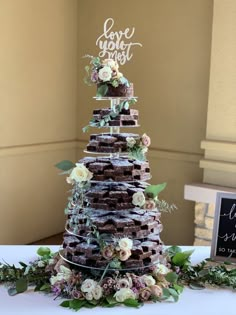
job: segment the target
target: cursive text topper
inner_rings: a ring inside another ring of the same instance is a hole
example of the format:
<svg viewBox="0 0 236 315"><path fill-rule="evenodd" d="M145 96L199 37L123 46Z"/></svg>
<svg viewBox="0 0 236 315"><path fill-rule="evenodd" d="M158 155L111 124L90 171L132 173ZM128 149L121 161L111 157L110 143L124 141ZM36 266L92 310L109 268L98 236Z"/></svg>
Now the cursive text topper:
<svg viewBox="0 0 236 315"><path fill-rule="evenodd" d="M108 18L104 23L103 32L96 40L96 46L100 48L99 57L108 59L112 59L116 60L119 64L123 65L133 57L133 53L131 51L131 47L138 46L142 47L142 44L137 42L132 42L132 38L135 31L134 27L130 28L126 28L125 30L116 31L112 30L114 25L114 21L112 18Z"/></svg>

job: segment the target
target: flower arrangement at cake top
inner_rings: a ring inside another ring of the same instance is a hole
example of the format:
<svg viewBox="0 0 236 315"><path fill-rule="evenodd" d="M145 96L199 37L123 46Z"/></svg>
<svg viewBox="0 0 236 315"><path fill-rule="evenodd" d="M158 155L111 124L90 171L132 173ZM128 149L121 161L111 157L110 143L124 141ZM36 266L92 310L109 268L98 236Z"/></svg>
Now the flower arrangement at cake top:
<svg viewBox="0 0 236 315"><path fill-rule="evenodd" d="M103 97L107 95L108 90L112 91L112 88L116 88L121 87L121 96L126 92L128 87L130 87L130 83L123 75L119 70L119 65L115 60L111 59L105 59L101 61L99 57L95 57L88 55L84 56L91 58L90 64L85 67L86 75L84 82L88 85L92 85L96 84L98 88L97 89L97 97ZM117 95L117 89L116 92ZM123 89L123 93L122 92Z"/></svg>

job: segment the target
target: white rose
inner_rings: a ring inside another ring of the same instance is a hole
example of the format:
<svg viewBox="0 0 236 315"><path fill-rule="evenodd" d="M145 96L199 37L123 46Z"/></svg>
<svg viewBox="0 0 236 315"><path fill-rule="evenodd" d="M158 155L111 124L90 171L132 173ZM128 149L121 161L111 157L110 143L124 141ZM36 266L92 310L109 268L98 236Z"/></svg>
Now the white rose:
<svg viewBox="0 0 236 315"><path fill-rule="evenodd" d="M59 274L61 274L65 280L67 280L71 277L72 273L72 271L70 269L63 265L61 265L59 269Z"/></svg>
<svg viewBox="0 0 236 315"><path fill-rule="evenodd" d="M125 261L131 256L131 252L128 248L127 250L120 250L119 253L119 258L118 256L119 260L124 261Z"/></svg>
<svg viewBox="0 0 236 315"><path fill-rule="evenodd" d="M135 299L136 297L135 293L129 288L123 288L121 289L114 294L114 296L117 302L123 302L127 299L132 298L130 299Z"/></svg>
<svg viewBox="0 0 236 315"><path fill-rule="evenodd" d="M87 292L85 295L86 300L90 301L93 300L93 296L92 292Z"/></svg>
<svg viewBox="0 0 236 315"><path fill-rule="evenodd" d="M91 279L87 279L82 283L81 287L81 291L87 293L92 293L92 292L95 288L97 284L97 282Z"/></svg>
<svg viewBox="0 0 236 315"><path fill-rule="evenodd" d="M132 199L132 203L136 206L142 207L145 203L145 194L144 196L143 192L139 191L135 193L134 192Z"/></svg>
<svg viewBox="0 0 236 315"><path fill-rule="evenodd" d="M76 167L74 168L73 169L69 177L70 180L73 181L78 182L82 182L89 181L93 176L93 174L83 165L85 164L80 163L76 163Z"/></svg>
<svg viewBox="0 0 236 315"><path fill-rule="evenodd" d="M131 250L133 245L133 241L131 239L127 238L123 238L119 240L118 244L120 249L125 250Z"/></svg>
<svg viewBox="0 0 236 315"><path fill-rule="evenodd" d="M58 279L58 276L53 276L50 278L50 282L52 286L53 285L57 282L61 280Z"/></svg>
<svg viewBox="0 0 236 315"><path fill-rule="evenodd" d="M142 279L147 286L150 286L155 285L156 281L155 280L152 276L144 275L143 274Z"/></svg>
<svg viewBox="0 0 236 315"><path fill-rule="evenodd" d="M95 300L99 300L102 296L103 290L101 286L100 285L96 285L96 286L92 292L93 297Z"/></svg>
<svg viewBox="0 0 236 315"><path fill-rule="evenodd" d="M71 270L66 267L62 265L61 264L60 269L56 276L53 276L50 278L50 282L53 286L56 282L65 281L69 280L69 278L70 278L72 274Z"/></svg>
<svg viewBox="0 0 236 315"><path fill-rule="evenodd" d="M128 147L132 148L136 143L136 140L132 137L127 137L126 140Z"/></svg>
<svg viewBox="0 0 236 315"><path fill-rule="evenodd" d="M113 70L114 67L115 69L118 65L116 61L112 59L106 59L102 61L102 64L106 66L108 66Z"/></svg>
<svg viewBox="0 0 236 315"><path fill-rule="evenodd" d="M104 82L106 82L110 80L112 76L112 70L109 66L105 66L99 70L98 75L100 80Z"/></svg>
<svg viewBox="0 0 236 315"><path fill-rule="evenodd" d="M164 275L168 273L170 271L165 265L161 264L157 264L155 269L154 272L155 274L159 274Z"/></svg>
<svg viewBox="0 0 236 315"><path fill-rule="evenodd" d="M38 263L38 267L44 267L45 265L44 261L40 260Z"/></svg>
<svg viewBox="0 0 236 315"><path fill-rule="evenodd" d="M73 181L70 177L66 177L66 182L69 184L74 184L74 179Z"/></svg>
<svg viewBox="0 0 236 315"><path fill-rule="evenodd" d="M48 263L49 265L53 265L55 263L54 259L49 259Z"/></svg>

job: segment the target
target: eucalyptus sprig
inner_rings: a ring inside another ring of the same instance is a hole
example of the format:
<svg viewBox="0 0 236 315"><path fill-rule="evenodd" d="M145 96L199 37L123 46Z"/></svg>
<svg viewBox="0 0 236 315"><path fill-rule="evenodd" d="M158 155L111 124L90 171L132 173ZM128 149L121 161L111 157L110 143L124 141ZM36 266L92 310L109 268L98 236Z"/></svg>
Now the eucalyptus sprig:
<svg viewBox="0 0 236 315"><path fill-rule="evenodd" d="M33 285L36 289L40 289L45 284L49 283L50 274L51 273L44 268L48 265L49 261L54 255L48 247L40 247L37 252L40 257L40 259L34 261L34 262L27 264L23 262L19 262L20 267L16 267L15 264L11 265L5 262L0 264L0 283L7 283L9 295L13 296L14 295L25 292L28 288L29 285Z"/></svg>
<svg viewBox="0 0 236 315"><path fill-rule="evenodd" d="M183 284L188 286L193 289L203 289L207 286L227 287L236 290L236 268L232 266L229 266L228 262L222 263L220 264L215 262L213 265L211 260L207 259L198 264L194 266L190 264L190 257L193 251L182 251L180 247L174 246L167 249L167 253L169 257L171 265L173 270L178 270L179 278L179 282Z"/></svg>

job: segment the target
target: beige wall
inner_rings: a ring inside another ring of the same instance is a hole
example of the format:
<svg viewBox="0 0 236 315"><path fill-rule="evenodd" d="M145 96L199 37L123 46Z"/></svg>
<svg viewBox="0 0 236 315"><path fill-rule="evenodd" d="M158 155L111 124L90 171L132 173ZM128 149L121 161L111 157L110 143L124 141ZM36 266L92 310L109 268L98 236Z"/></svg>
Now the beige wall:
<svg viewBox="0 0 236 315"><path fill-rule="evenodd" d="M78 92L77 88L78 28L77 23L78 17L77 0L0 0L0 38L1 42L0 57L0 219L0 244L21 243L27 243L62 231L64 227L64 218L63 209L66 201L68 188L63 179L57 176L57 172L53 165L64 158L75 159L76 119Z"/></svg>
<svg viewBox="0 0 236 315"><path fill-rule="evenodd" d="M142 48L133 48L134 58L121 69L129 79L135 83L135 94L140 98L136 106L140 111L141 128L136 131L140 133L146 132L152 137L152 145L149 156L152 169L153 183L168 181L168 187L161 197L177 204L179 209L173 215L163 215L164 228L163 237L166 244L191 244L193 240L194 203L183 200L183 185L193 181L201 181L202 173L198 165L202 154L200 143L205 135L208 90L212 13L212 0L158 0L138 1L134 0L114 2L87 0L20 0L1 0L0 5L0 36L4 50L0 50L0 106L0 155L1 159L0 174L0 243L21 243L28 242L51 235L63 230L64 219L63 212L68 187L64 183L64 179L57 176L52 164L64 158L76 160L75 145L79 147L79 156L83 156L82 149L86 144L90 135L81 133L81 128L86 125L91 116L92 109L105 105L92 99L95 90L83 84L85 60L81 58L86 53L97 55L96 39L102 32L102 24L109 16L116 20L115 28L122 29L128 26L136 26L135 39L143 44Z"/></svg>
<svg viewBox="0 0 236 315"><path fill-rule="evenodd" d="M199 168L199 160L202 156L200 142L205 136L206 116L207 108L212 15L212 0L157 0L139 1L135 0L112 2L112 12L109 1L87 1L79 1L79 37L82 44L80 48L80 56L87 54L97 55L98 51L95 44L97 37L102 34L104 21L109 17L114 18L115 22L114 30L124 29L128 26L135 26L136 30L134 40L142 43L143 47L133 48L134 57L129 63L122 67L121 71L134 83L135 93L139 98L136 106L140 111L140 117L141 129L136 129L137 133L147 132L152 137L152 146L149 154L153 177L151 182L156 183L167 181L168 185L162 197L177 204L179 209L173 215L163 215L164 231L162 235L166 244L189 244L193 243L194 207L193 203L183 200L184 184L196 181L202 181L202 172ZM95 90L84 85L82 79L84 74L83 69L87 60L80 58L79 63L80 72L79 91L80 89L78 124L81 127L85 125L91 116L91 109L105 105L92 100ZM81 144L85 145L89 135L83 134L79 127L78 134Z"/></svg>
<svg viewBox="0 0 236 315"><path fill-rule="evenodd" d="M209 97L207 120L206 140L202 142L202 146L205 150L204 158L199 165L204 169L204 183L212 184L236 188L236 88L236 76L235 72L236 66L236 9L236 0L230 0L225 1L219 0L214 0L214 7L211 58L210 76Z"/></svg>

